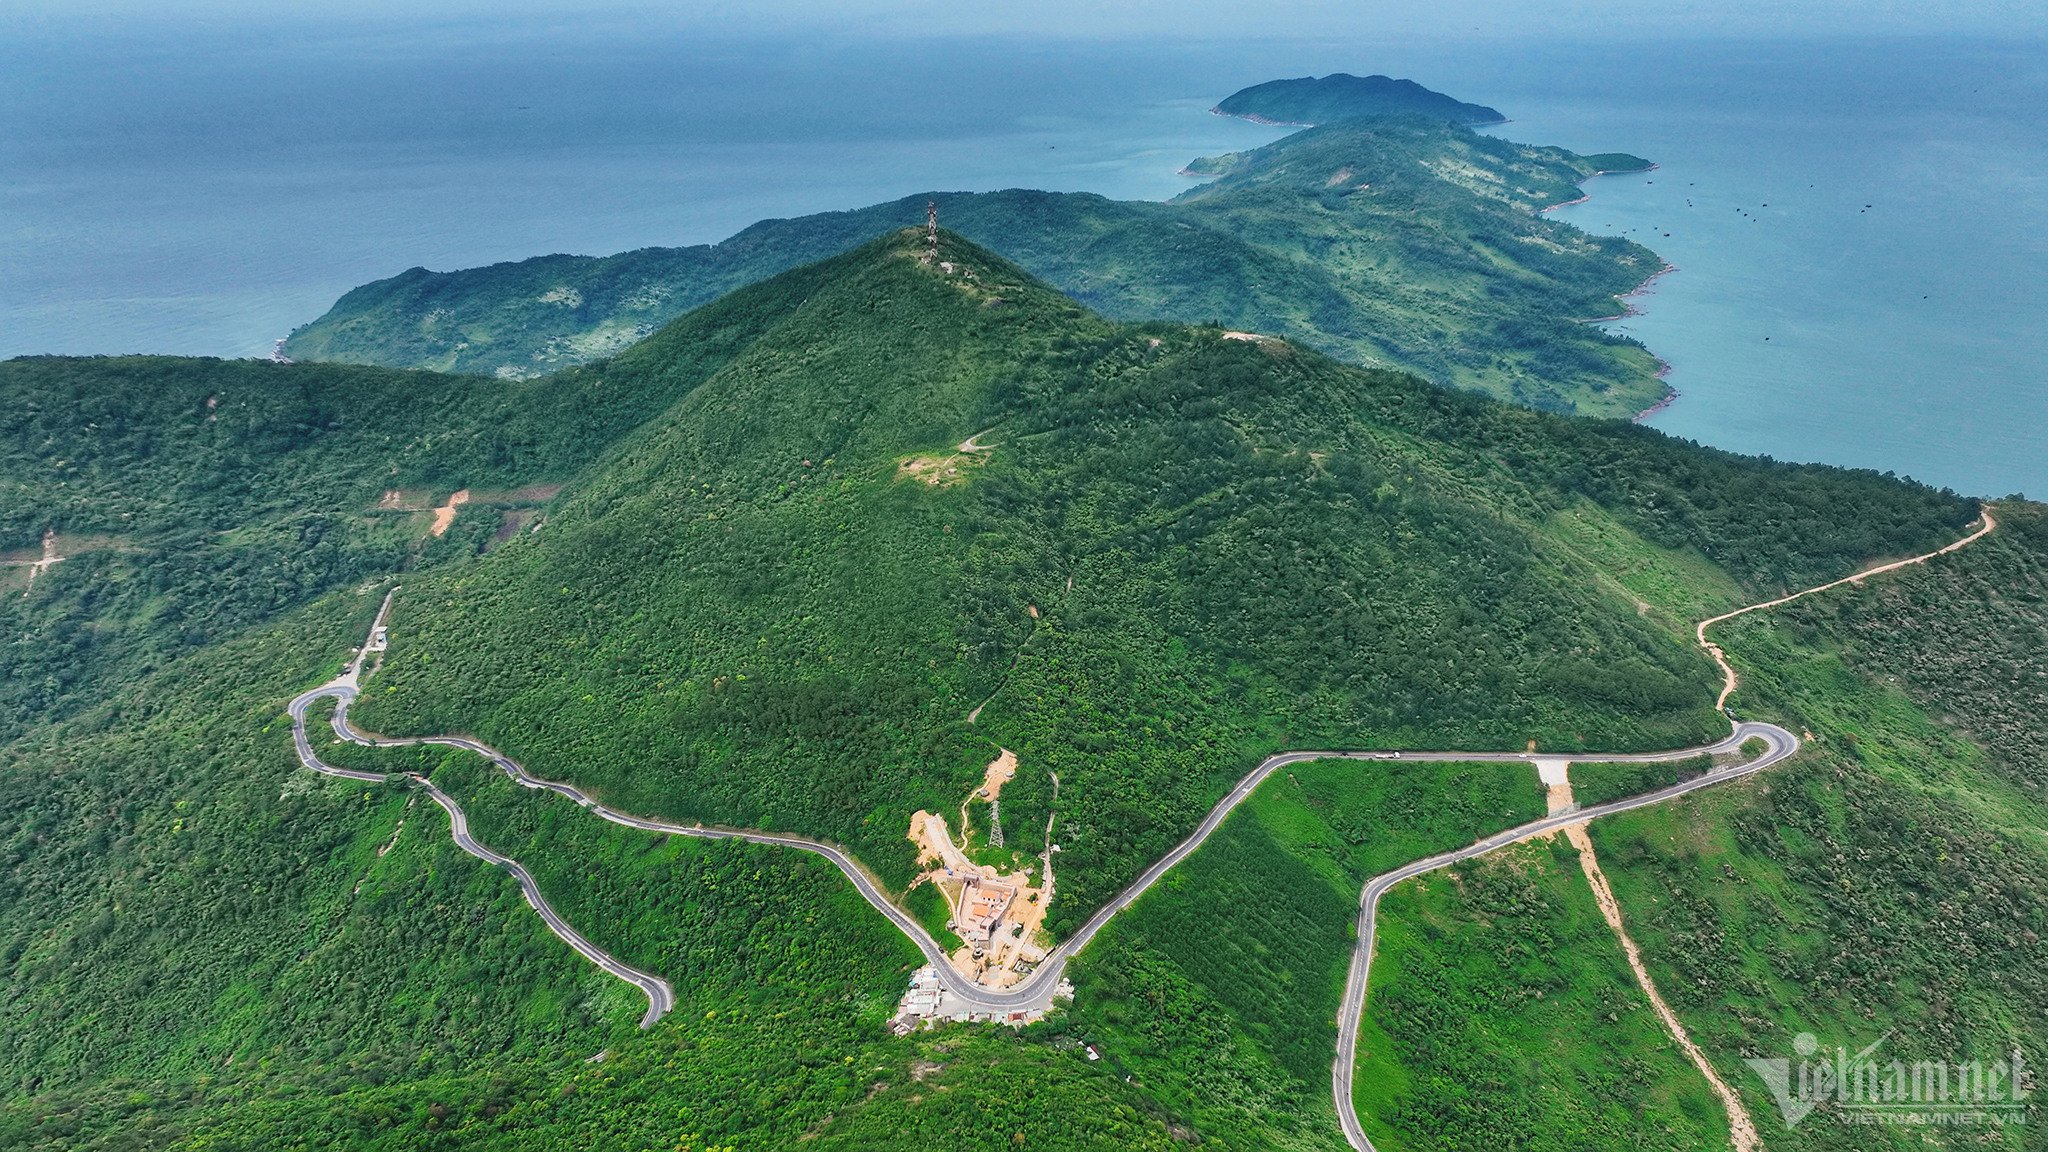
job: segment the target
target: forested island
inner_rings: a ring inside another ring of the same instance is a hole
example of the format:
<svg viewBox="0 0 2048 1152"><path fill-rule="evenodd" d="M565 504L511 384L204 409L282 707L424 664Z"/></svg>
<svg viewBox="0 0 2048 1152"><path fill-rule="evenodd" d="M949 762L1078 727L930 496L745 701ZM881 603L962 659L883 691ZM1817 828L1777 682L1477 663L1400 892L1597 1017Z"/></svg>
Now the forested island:
<svg viewBox="0 0 2048 1152"><path fill-rule="evenodd" d="M1501 123L1508 119L1495 108L1464 102L1411 81L1376 74L1363 77L1335 72L1329 76L1273 80L1239 90L1213 108L1216 113L1269 124L1311 126L1367 116L1416 115L1433 117L1468 125Z"/></svg>

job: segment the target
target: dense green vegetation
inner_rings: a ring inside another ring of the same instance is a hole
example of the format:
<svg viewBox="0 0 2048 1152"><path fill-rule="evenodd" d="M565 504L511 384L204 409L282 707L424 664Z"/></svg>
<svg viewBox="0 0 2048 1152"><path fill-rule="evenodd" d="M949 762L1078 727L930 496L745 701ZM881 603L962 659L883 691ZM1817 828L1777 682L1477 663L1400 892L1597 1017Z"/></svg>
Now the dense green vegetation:
<svg viewBox="0 0 2048 1152"><path fill-rule="evenodd" d="M1600 173L1622 173L1646 171L1656 166L1650 161L1628 153L1613 152L1586 155L1582 158L1588 163L1596 166Z"/></svg>
<svg viewBox="0 0 2048 1152"><path fill-rule="evenodd" d="M1881 705L1857 721L1866 736L1898 742L1889 763L1862 760L1833 741L1795 772L1775 773L1768 783L1595 824L1595 839L1656 980L1723 1075L1743 1093L1775 1148L1924 1147L1921 1130L1890 1134L1844 1124L1827 1110L1786 1132L1764 1087L1739 1061L1746 1056L1792 1056L1794 1036L1807 1031L1856 1051L1885 1035L1885 1059L1995 1059L2017 1045L2031 1054L2047 1040L2041 1024L2048 1001L2040 936L2048 918L2038 810L2009 823L1974 811L1996 795L1944 801L1899 774L1966 751L1936 729L1909 734L1877 725L1917 726L1909 704L1869 700L1881 691L1856 685L1843 703ZM1979 1132L1945 1134L1954 1146L1979 1146ZM2017 1131L1991 1146L2029 1147ZM1943 774L1980 783L1950 762Z"/></svg>
<svg viewBox="0 0 2048 1152"><path fill-rule="evenodd" d="M556 903L601 944L661 970L678 990L679 1006L662 1028L643 1036L634 1026L645 1003L546 935L508 878L456 850L439 809L405 790L323 780L294 766L276 686L317 680L369 617L375 596L328 599L261 636L182 657L137 691L127 710L72 723L63 742L17 742L4 765L9 781L45 779L55 786L11 789L0 921L6 987L0 1146L49 1149L562 1148L780 1147L807 1133L823 1148L873 1147L873 1133L900 1129L940 1134L1000 1123L1054 1148L1170 1144L1130 1091L1069 1053L1003 1036L950 1032L892 1041L881 1027L917 954L825 864L801 853L650 837L593 820L567 803L516 788L470 756L322 745L324 757L373 770L428 770L466 805L478 836L529 861ZM950 1085L944 1106L919 1107L932 1080Z"/></svg>
<svg viewBox="0 0 2048 1152"><path fill-rule="evenodd" d="M1193 857L1104 930L1071 971L1079 991L1066 1032L1098 1047L1106 1062L1132 1076L1176 1122L1227 1148L1343 1148L1331 1110L1329 1082L1335 1035L1334 1017L1350 955L1359 889L1367 877L1543 813L1534 773L1524 765L1316 761L1290 766L1264 784Z"/></svg>
<svg viewBox="0 0 2048 1152"><path fill-rule="evenodd" d="M66 715L103 695L107 687L300 605L323 591L482 547L544 494L526 487L568 477L675 399L672 372L643 372L627 392L584 372L541 383L514 383L368 368L161 357L35 358L0 362L0 556L23 562L39 557L46 531L65 560L36 576L31 595L25 566L0 567L0 740L36 719ZM731 316L716 335L668 355L692 382L745 334L744 319ZM467 487L473 496L447 537L429 540L426 508ZM403 508L380 506L394 490Z"/></svg>
<svg viewBox="0 0 2048 1152"><path fill-rule="evenodd" d="M2016 502L1997 507L1998 531L1970 546L1967 554L1797 602L1776 613L1777 624L1805 644L1837 650L1844 661L1866 675L1899 683L1936 721L1959 730L1984 749L1989 766L2036 799L2048 799L2048 659L2048 520L2040 505Z"/></svg>
<svg viewBox="0 0 2048 1152"><path fill-rule="evenodd" d="M206 647L60 728L41 727L7 745L0 767L8 781L0 885L1 1082L9 1095L74 1089L81 1080L233 1084L258 1072L314 1091L427 1075L497 1059L574 1062L634 1020L634 996L540 934L512 883L455 850L439 810L396 790L323 780L295 767L279 687L322 680L376 606L372 597L349 594L274 630Z"/></svg>
<svg viewBox="0 0 2048 1152"><path fill-rule="evenodd" d="M1704 1047L1762 1116L1774 1116L1769 1098L1737 1057L1788 1054L1799 1031L1859 1049L1889 1031L1883 1052L1904 1060L1993 1058L2017 1045L2031 1055L2047 1043L2048 856L2039 838L2048 816L2026 753L2042 739L2039 714L2021 715L2041 632L2031 609L2046 591L2039 506L2017 504L2000 508L2001 529L1986 540L1924 565L1731 623L1722 637L1743 670L1742 707L1769 708L1816 735L1800 765L1743 788L1595 825L1595 837L1655 975ZM1884 1145L1881 1130L1842 1124L1827 1109L1774 1140L1790 1148L1917 1147L1921 1132L1905 1133ZM1991 1146L2031 1147L2021 1132L2010 1132Z"/></svg>
<svg viewBox="0 0 2048 1152"><path fill-rule="evenodd" d="M1576 182L1617 163L1498 140L1436 119L1392 117L1301 132L1264 149L1194 162L1189 171L1229 176L1168 203L1112 201L1096 195L1026 191L921 194L859 210L761 222L716 245L647 249L601 258L559 255L445 274L419 268L353 290L286 344L293 357L526 377L615 354L678 315L740 286L837 253L924 218L925 202L935 199L943 225L1005 256L1088 307L1118 320L1173 319L1278 335L1353 362L1405 368L1441 384L1477 389L1544 409L1631 416L1665 395L1653 358L1639 346L1575 320L1619 312L1616 296L1634 289L1662 265L1653 252L1619 238L1594 237L1536 212L1579 195Z"/></svg>
<svg viewBox="0 0 2048 1152"><path fill-rule="evenodd" d="M1655 763L1573 762L1568 769L1575 802L1583 808L1650 792L1703 775L1712 767L1712 757L1703 755L1685 760Z"/></svg>
<svg viewBox="0 0 2048 1152"><path fill-rule="evenodd" d="M1324 76L1269 81L1239 90L1216 105L1217 113L1283 124L1317 125L1361 117L1406 114L1428 116L1464 124L1492 124L1506 119L1497 109L1459 101L1409 80L1377 75L1360 77L1341 72Z"/></svg>
<svg viewBox="0 0 2048 1152"><path fill-rule="evenodd" d="M1933 564L1740 621L1726 639L1744 670L1743 708L1809 727L1816 737L1803 757L1758 779L1593 825L1606 870L1661 987L1776 1148L2031 1147L2024 1131L1844 1126L1826 1108L1790 1130L1742 1057L1790 1055L1798 1031L1860 1048L1885 1034L1888 1059L1988 1058L2041 1048L2047 998L2041 940L2048 918L2048 863L2038 841L2048 816L2018 762L2032 741L1989 684L2023 677L2040 632L2026 609L2041 593L2040 509L2018 504L2000 510L2009 532ZM1362 1115L1381 1147L1708 1147L1726 1141L1720 1107L1672 1046L1636 991L1566 844L1529 846L1397 889L1382 906L1382 938L1358 1088ZM1261 1146L1312 1145L1314 1075L1290 1081L1279 1069L1320 998L1302 994L1302 952L1273 946L1323 937L1326 958L1349 946L1331 927L1355 898L1356 881L1316 901L1303 862L1316 852L1247 852L1245 822L1235 819L1217 838L1213 871L1191 859L1177 885L1146 897L1077 968L1123 972L1122 995L1080 998L1073 1019L1141 1055L1127 1066L1163 1100L1235 1103L1179 1122ZM1703 764L1573 766L1581 803L1644 791ZM1241 1009L1196 979L1245 967L1249 989L1281 989L1299 1018L1254 999ZM1993 732L1981 751L1921 708L1980 700L1976 723ZM1665 587L1655 551L1638 544L1621 570L1645 591ZM1210 961L1217 940L1248 940L1257 964ZM1924 662L1982 688L1973 694L1928 671L1917 685L1906 671ZM1095 1024L1102 1017L1135 1022L1136 1040ZM1174 908L1178 931L1137 933ZM1283 796L1270 786L1247 812Z"/></svg>
<svg viewBox="0 0 2048 1152"><path fill-rule="evenodd" d="M332 674L401 570L393 650L356 716L389 733L468 731L628 808L834 837L899 886L909 875L908 813L956 808L998 745L1021 756L1002 803L1012 829L1058 821L1061 932L1176 839L1263 753L1289 744L1639 749L1717 734L1712 671L1673 622L1693 605L1781 590L1946 541L1975 513L1972 502L1877 475L1736 458L1623 424L1574 421L1208 329L1110 324L950 233L934 268L900 235L706 306L624 354L533 384L382 370L155 359L15 361L0 370L18 401L4 446L11 547L122 536L101 569L70 559L8 597L10 693L64 628L92 641L50 648L61 691L15 696L0 759L0 1145L48 1148L871 1148L909 1134L932 1145L1165 1148L1195 1137L1239 1147L1326 1146L1328 1018L1362 876L1534 812L1526 769L1308 764L1278 778L1076 967L1085 993L1071 1015L1014 1037L954 1029L892 1040L880 1027L914 958L826 866L791 852L650 838L511 785L468 758L337 747L337 760L429 770L469 806L482 839L524 860L583 931L677 984L679 1010L641 1035L638 998L547 936L506 877L454 849L439 811L404 788L325 781L294 766L283 702ZM1991 827L2020 828L2033 802L1962 773L1926 785ZM387 490L422 508L472 488L446 536L425 539L426 512L377 508ZM1437 1043L1447 1070L1498 1021ZM1792 696L1758 672L1745 709ZM1569 902L1546 896L1521 922L1552 926ZM1678 1096L1650 1087L1644 1106L1672 1125ZM329 523L332 554L281 526ZM1969 927L1971 948L1991 948L1997 922ZM1577 1016L1518 1017L1536 1034ZM1571 986L1598 965L1543 975Z"/></svg>
<svg viewBox="0 0 2048 1152"><path fill-rule="evenodd" d="M763 333L552 511L546 530L506 546L476 569L409 583L397 606L385 684L358 707L364 722L386 732L472 731L548 775L570 779L630 811L817 834L848 844L891 885L911 877L910 813L956 807L999 744L1022 759L1004 804L1018 827L1042 827L1057 774L1063 885L1051 925L1062 932L1168 846L1262 753L1284 745L1663 747L1705 739L1721 722L1706 705L1712 669L1683 641L1545 562L1523 518L1583 495L1738 569L1765 548L1793 579L1908 540L1937 541L1971 513L1967 503L1874 476L1738 462L1623 425L1580 425L1200 330L1122 330L1096 321L989 255L948 237L943 257L975 278L920 264L914 239L896 237L736 296ZM596 371L622 387L722 312L724 304ZM1865 501L1872 513L1845 530L1830 519ZM985 454L949 448L988 429Z"/></svg>
<svg viewBox="0 0 2048 1152"><path fill-rule="evenodd" d="M1629 971L1619 944L1598 911L1574 850L1561 836L1524 845L1400 885L1381 902L1379 948L1355 1088L1361 1118L1377 1146L1392 1152L1409 1148L1648 1149L1687 1150L1727 1146L1727 1122L1718 1101L1666 1032Z"/></svg>

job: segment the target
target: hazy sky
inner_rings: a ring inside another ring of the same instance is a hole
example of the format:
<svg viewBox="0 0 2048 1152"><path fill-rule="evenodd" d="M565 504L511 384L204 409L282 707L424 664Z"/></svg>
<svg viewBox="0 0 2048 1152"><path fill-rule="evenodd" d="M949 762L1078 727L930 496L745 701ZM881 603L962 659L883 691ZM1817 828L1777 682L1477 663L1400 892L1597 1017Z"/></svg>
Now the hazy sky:
<svg viewBox="0 0 2048 1152"><path fill-rule="evenodd" d="M1088 4L1071 0L692 0L669 4L623 0L355 0L343 6L327 0L10 0L0 7L0 25L66 31L107 21L217 20L263 22L278 20L329 23L493 16L559 15L579 20L628 16L633 23L731 34L817 31L821 34L954 35L1021 33L1058 36L1188 38L1370 34L1598 37L1664 34L1689 36L1880 35L1926 32L2030 36L2048 35L2048 4L2037 0L1397 0L1100 0Z"/></svg>

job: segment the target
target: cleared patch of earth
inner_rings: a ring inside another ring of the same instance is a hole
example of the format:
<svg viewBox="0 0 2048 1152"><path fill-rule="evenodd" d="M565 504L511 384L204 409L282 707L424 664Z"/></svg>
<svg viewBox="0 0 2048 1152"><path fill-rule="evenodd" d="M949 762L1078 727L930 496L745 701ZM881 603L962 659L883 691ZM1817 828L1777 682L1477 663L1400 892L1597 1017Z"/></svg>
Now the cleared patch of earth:
<svg viewBox="0 0 2048 1152"><path fill-rule="evenodd" d="M25 578L21 581L23 596L32 592L35 581L57 564L85 552L122 548L124 544L120 538L101 536L60 536L53 530L45 530L38 549L24 549L0 554L0 568L20 570Z"/></svg>
<svg viewBox="0 0 2048 1152"><path fill-rule="evenodd" d="M899 463L897 473L899 477L916 480L933 487L949 486L963 482L967 472L979 459L973 454L956 452L947 454L909 457Z"/></svg>
<svg viewBox="0 0 2048 1152"><path fill-rule="evenodd" d="M1049 866L1042 881L1035 884L1029 867L1007 873L997 866L974 863L954 840L944 816L921 810L912 815L908 836L918 847L918 863L928 869L911 884L930 883L943 895L949 910L948 926L963 942L949 959L959 973L986 987L1007 987L1015 983L1046 957L1042 923L1053 895ZM984 784L961 808L964 829L967 806L974 799L996 800L1004 783L1015 776L1018 761L1013 753L1003 749L985 771Z"/></svg>
<svg viewBox="0 0 2048 1152"><path fill-rule="evenodd" d="M986 767L981 796L990 801L998 800L1002 786L1015 776L1019 764L1016 755L1008 749L999 749L1000 755Z"/></svg>
<svg viewBox="0 0 2048 1152"><path fill-rule="evenodd" d="M430 530L430 535L437 538L443 536L452 524L459 506L468 502L472 496L467 488L453 493L445 504L433 510L433 518Z"/></svg>

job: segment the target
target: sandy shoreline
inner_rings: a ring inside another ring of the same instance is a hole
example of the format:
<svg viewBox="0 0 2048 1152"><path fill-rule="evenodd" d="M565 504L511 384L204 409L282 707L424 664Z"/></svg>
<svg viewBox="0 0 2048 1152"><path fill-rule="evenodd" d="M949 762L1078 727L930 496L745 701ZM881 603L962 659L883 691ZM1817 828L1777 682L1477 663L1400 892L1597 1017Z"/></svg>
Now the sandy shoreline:
<svg viewBox="0 0 2048 1152"><path fill-rule="evenodd" d="M1580 183L1583 191L1583 183L1601 176L1612 175L1641 174L1659 170L1660 165L1652 162L1648 167L1639 169L1626 169L1618 170L1600 169L1586 176ZM1578 197L1557 203L1538 209L1538 214L1545 214L1566 207L1587 203L1592 199L1591 193L1587 192Z"/></svg>
<svg viewBox="0 0 2048 1152"><path fill-rule="evenodd" d="M1316 126L1306 122L1283 121L1270 119L1254 113L1246 114L1229 113L1216 106L1212 106L1209 113L1222 117L1239 119L1264 126L1285 127L1299 127L1306 128Z"/></svg>

